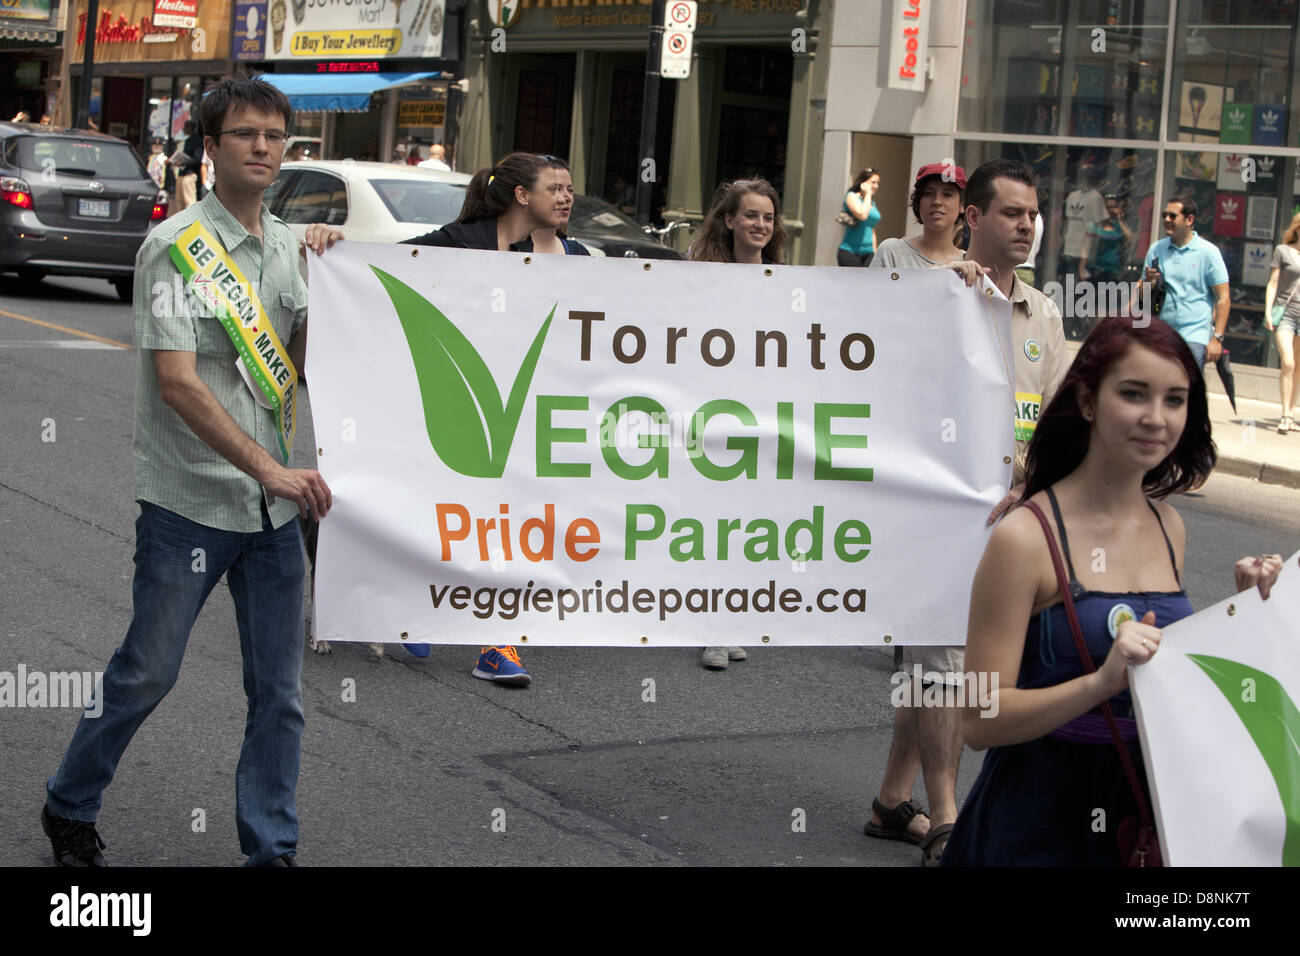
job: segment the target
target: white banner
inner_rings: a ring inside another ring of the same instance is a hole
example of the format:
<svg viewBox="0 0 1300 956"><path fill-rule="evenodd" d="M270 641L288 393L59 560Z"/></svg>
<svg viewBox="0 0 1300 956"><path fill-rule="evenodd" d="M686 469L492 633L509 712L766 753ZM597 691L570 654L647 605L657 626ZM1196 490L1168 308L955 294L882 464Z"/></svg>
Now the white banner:
<svg viewBox="0 0 1300 956"><path fill-rule="evenodd" d="M1261 600L1257 590L1240 593L1165 629L1160 650L1149 663L1131 670L1133 696L1165 863L1176 866L1300 866L1300 631L1296 611L1300 603L1300 552L1289 557L1267 602Z"/></svg>
<svg viewBox="0 0 1300 956"><path fill-rule="evenodd" d="M516 254L344 242L311 263L311 326L307 367L320 470L334 491L334 509L321 524L316 578L317 636L331 640L614 645L964 643L971 579L987 538L986 517L1009 485L1013 421L1008 307L964 286L951 271L771 267Z"/></svg>

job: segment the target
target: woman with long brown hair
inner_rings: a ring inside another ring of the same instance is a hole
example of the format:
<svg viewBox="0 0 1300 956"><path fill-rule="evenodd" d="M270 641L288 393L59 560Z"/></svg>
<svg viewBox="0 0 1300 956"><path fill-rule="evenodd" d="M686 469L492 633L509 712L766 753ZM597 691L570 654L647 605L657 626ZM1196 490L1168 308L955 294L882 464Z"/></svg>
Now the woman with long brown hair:
<svg viewBox="0 0 1300 956"><path fill-rule="evenodd" d="M688 250L691 261L757 264L783 262L786 242L786 233L779 214L779 202L775 189L765 179L724 182L715 192L713 201L702 226L702 235ZM743 661L749 656L743 647L714 647L702 649L701 663L706 668L716 670L726 669L730 661Z"/></svg>
<svg viewBox="0 0 1300 956"><path fill-rule="evenodd" d="M509 154L492 167L478 170L466 188L466 197L456 221L410 240L406 244L515 252L537 230L558 229L567 223L572 201L571 185L567 193L562 187L562 179L568 177L567 167L558 168L550 157L518 152ZM484 647L472 672L475 677L510 686L526 686L532 681L514 647ZM332 227L314 225L308 228L306 244L320 255L328 248L323 234ZM402 644L403 648L417 657L427 657L431 651L428 644Z"/></svg>
<svg viewBox="0 0 1300 956"><path fill-rule="evenodd" d="M701 228L702 235L691 247L689 257L692 261L745 263L783 263L787 237L779 212L779 199L773 186L763 178L723 183L715 192L713 202Z"/></svg>

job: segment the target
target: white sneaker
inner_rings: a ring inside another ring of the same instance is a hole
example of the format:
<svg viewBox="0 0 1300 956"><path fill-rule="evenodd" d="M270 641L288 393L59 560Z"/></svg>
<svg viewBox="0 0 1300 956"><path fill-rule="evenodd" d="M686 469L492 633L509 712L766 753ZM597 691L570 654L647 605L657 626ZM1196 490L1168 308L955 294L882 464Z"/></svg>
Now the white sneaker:
<svg viewBox="0 0 1300 956"><path fill-rule="evenodd" d="M748 656L747 651L742 647L730 647L726 649L728 656L731 661L742 661L747 660Z"/></svg>
<svg viewBox="0 0 1300 956"><path fill-rule="evenodd" d="M729 661L729 656L727 648L723 647L707 647L702 650L701 663L705 668L717 670L726 669Z"/></svg>

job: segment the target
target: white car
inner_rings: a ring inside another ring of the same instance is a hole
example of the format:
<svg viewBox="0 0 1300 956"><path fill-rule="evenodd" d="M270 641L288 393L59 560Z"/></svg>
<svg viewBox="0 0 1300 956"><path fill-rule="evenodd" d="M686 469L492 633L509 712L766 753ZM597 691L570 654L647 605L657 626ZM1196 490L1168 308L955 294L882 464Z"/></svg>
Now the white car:
<svg viewBox="0 0 1300 956"><path fill-rule="evenodd" d="M464 201L465 187L472 177L468 174L377 162L333 161L304 161L283 163L280 174L264 196L271 212L286 222L301 242L309 225L320 222L341 228L348 239L371 242L398 242L421 235L457 219Z"/></svg>
<svg viewBox="0 0 1300 956"><path fill-rule="evenodd" d="M311 160L283 163L281 172L264 197L272 213L287 223L301 243L310 224L321 223L341 227L347 239L370 242L402 242L455 221L462 207L470 174L403 165L372 162ZM606 256L604 233L598 231L599 241L593 243L581 238L592 256ZM600 202L588 197L575 197L575 210L579 213L590 212L586 205ZM595 216L605 231L609 229L608 217L617 227L619 215ZM633 225L634 238L650 243ZM669 249L663 257L680 257Z"/></svg>

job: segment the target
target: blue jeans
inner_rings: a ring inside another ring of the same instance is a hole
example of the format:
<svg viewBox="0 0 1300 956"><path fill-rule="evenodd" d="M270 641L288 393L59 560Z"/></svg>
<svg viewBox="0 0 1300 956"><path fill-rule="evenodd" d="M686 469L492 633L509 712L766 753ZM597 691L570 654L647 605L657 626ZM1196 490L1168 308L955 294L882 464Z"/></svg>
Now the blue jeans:
<svg viewBox="0 0 1300 956"><path fill-rule="evenodd" d="M57 772L47 783L47 802L54 814L93 823L119 761L132 736L176 682L191 628L211 591L224 573L235 605L243 662L243 683L248 702L245 735L236 772L236 818L240 844L250 866L264 864L296 849L298 826L295 798L303 717L300 678L303 642L302 611L305 565L298 521L290 521L276 531L263 508L263 532L253 533L226 532L202 525L144 501L137 521L132 625L103 673L101 716L81 719Z"/></svg>
<svg viewBox="0 0 1300 956"><path fill-rule="evenodd" d="M1207 344L1201 344L1186 342L1199 368L1203 369L1205 362L1207 348Z"/></svg>

